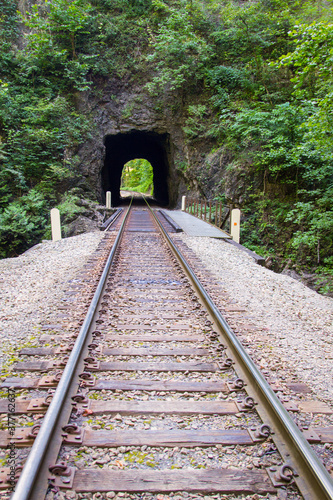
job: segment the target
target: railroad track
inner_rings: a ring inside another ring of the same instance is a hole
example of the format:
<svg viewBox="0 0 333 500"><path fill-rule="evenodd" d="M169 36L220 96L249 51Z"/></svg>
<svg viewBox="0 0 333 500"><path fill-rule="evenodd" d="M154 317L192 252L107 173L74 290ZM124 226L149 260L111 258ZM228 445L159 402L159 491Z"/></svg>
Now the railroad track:
<svg viewBox="0 0 333 500"><path fill-rule="evenodd" d="M8 430L0 431L0 447L9 447L8 454L25 463L24 470L0 468L0 486L3 498L23 499L66 498L114 498L118 492L126 492L127 498L229 498L257 495L256 498L317 499L333 498L332 480L312 450L304 437L235 337L211 299L163 228L169 224L147 207L125 211L117 219L118 230L108 234L95 258L86 268L86 299L93 299L88 309L84 300L80 310L70 312L75 316L66 334L52 328L41 336L39 346L23 348L12 374L1 386L8 391L8 398L1 401L0 412L8 414Z"/></svg>

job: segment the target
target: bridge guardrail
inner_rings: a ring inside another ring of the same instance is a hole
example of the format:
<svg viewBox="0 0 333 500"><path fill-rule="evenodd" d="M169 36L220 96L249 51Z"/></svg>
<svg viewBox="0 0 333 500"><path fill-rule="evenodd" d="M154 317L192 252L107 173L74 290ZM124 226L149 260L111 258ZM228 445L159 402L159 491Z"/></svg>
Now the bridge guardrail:
<svg viewBox="0 0 333 500"><path fill-rule="evenodd" d="M182 210L221 229L230 234L237 243L239 243L240 222L240 211L231 204L227 205L221 202L183 196L182 201Z"/></svg>

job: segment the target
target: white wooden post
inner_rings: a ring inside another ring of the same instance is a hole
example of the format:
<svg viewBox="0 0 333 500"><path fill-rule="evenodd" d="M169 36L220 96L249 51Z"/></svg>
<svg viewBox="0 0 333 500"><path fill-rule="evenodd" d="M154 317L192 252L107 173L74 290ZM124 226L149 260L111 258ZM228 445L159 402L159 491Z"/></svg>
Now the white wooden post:
<svg viewBox="0 0 333 500"><path fill-rule="evenodd" d="M234 241L238 243L240 242L240 209L233 209L231 212L230 229L230 233Z"/></svg>
<svg viewBox="0 0 333 500"><path fill-rule="evenodd" d="M186 196L182 196L182 199L181 210L184 211L186 210Z"/></svg>
<svg viewBox="0 0 333 500"><path fill-rule="evenodd" d="M108 191L106 193L106 207L107 209L111 209L111 193L112 192Z"/></svg>
<svg viewBox="0 0 333 500"><path fill-rule="evenodd" d="M56 208L55 208L50 211L51 215L51 225L52 237L52 241L57 241L62 239L61 234L60 211Z"/></svg>

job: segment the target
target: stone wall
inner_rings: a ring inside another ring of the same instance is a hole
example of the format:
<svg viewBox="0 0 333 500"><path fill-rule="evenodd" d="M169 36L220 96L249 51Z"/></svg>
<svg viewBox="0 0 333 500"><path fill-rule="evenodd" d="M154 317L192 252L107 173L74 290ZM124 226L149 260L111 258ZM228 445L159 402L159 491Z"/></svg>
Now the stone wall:
<svg viewBox="0 0 333 500"><path fill-rule="evenodd" d="M186 148L182 128L182 118L180 112L174 113L166 106L161 113L156 108L156 100L140 87L134 87L130 88L125 85L110 83L104 87L99 98L89 93L82 95L77 103L80 110L86 113L88 109L92 121L91 138L80 147L78 153L80 159L79 172L85 183L94 194L99 202L104 202L103 180L102 176L106 154L106 149L105 145L107 137L122 134L130 136L131 132L136 131L168 137L165 153L168 167L167 179L169 206L174 207L180 203L181 195L184 191L184 181L179 171L179 166L186 162Z"/></svg>

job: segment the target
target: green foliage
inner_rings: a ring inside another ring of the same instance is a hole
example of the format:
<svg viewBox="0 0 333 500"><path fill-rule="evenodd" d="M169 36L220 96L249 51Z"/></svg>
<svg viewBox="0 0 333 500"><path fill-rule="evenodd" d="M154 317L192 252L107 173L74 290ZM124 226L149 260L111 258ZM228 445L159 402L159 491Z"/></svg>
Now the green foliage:
<svg viewBox="0 0 333 500"><path fill-rule="evenodd" d="M96 6L97 6L105 13L111 12L122 13L126 13L130 16L140 16L148 12L151 8L152 4L152 0L93 0L91 3Z"/></svg>
<svg viewBox="0 0 333 500"><path fill-rule="evenodd" d="M332 24L326 20L332 19L332 10L321 0L313 2L263 0L259 2L232 2L212 3L210 8L221 15L221 21L210 34L219 63L207 69L205 81L213 94L209 101L217 112L214 123L207 124L206 138L215 138L228 150L230 159L226 169L232 171L236 169L256 176L255 188L250 184L243 211L248 213L243 229L243 240L253 248L261 245L280 260L291 258L293 262L310 267L320 264L324 267L332 251L333 237L332 213L333 209L332 195L333 189L332 111L333 95L331 69L333 49Z"/></svg>
<svg viewBox="0 0 333 500"><path fill-rule="evenodd" d="M154 64L156 75L147 86L150 92L155 93L162 93L165 91L172 91L180 88L184 89L185 85L193 87L204 78L206 66L214 55L212 49L205 39L196 31L191 14L186 8L178 9L174 9L170 8L168 17L165 19L164 23L159 25L156 35L152 36L150 42L150 48L151 52L147 57L147 61Z"/></svg>
<svg viewBox="0 0 333 500"><path fill-rule="evenodd" d="M250 82L246 73L244 69L240 69L233 67L222 66L217 66L207 71L208 82L213 86L218 88L223 87L231 91L237 88L245 88L250 86Z"/></svg>
<svg viewBox="0 0 333 500"><path fill-rule="evenodd" d="M288 34L295 40L296 46L294 51L280 58L280 64L286 66L293 66L295 69L295 76L290 80L294 83L295 95L303 98L305 97L312 98L315 94L319 97L325 97L328 89L332 87L331 68L331 62L333 42L333 24L315 23L309 26L305 25L298 26Z"/></svg>
<svg viewBox="0 0 333 500"><path fill-rule="evenodd" d="M331 72L333 48L332 2L324 0L208 0L43 0L33 3L22 16L17 15L17 0L3 0L0 7L0 251L2 256L22 251L41 237L46 228L49 208L58 204L67 223L81 212L71 188L77 184L77 147L88 138L91 125L88 109L76 109L79 93L85 92L86 102L104 93L103 86L106 81L113 83L112 92L116 97L119 84L134 84L160 97L153 105L162 114L167 108L182 126L189 150L202 141L210 151L223 149L223 166L213 173L215 189L211 197L224 198L222 169L232 176L235 171L240 179L251 179L242 209L246 214L244 237L253 248L262 245L279 259L289 258L304 265L332 269L330 255L332 251L333 145L333 86ZM135 159L125 167L122 183L127 189L149 192L154 184L151 166L145 159ZM186 178L192 177L200 184L212 185L205 169L200 171L180 158L178 163ZM136 103L121 109L122 117L129 118Z"/></svg>
<svg viewBox="0 0 333 500"><path fill-rule="evenodd" d="M294 85L294 95L296 99L309 102L313 107L313 111L306 123L305 126L309 128L309 139L316 145L320 145L322 153L332 158L333 156L332 136L333 132L333 90L332 67L333 43L333 24L316 23L309 26L305 25L299 26L289 34L296 40L296 47L294 51L280 58L280 66L291 66L294 70L294 76L291 80Z"/></svg>
<svg viewBox="0 0 333 500"><path fill-rule="evenodd" d="M54 188L67 177L71 178L73 174L73 167L70 161L64 157L65 147L77 144L81 134L87 127L87 122L75 112L65 99L61 97L51 98L41 98L33 92L23 95L10 88L0 95L0 121L6 140L2 148L3 156L2 160L3 166L0 176L0 190L7 190L7 197L13 198L29 188L35 187L42 182L49 183L50 189ZM0 196L0 205L4 202Z"/></svg>
<svg viewBox="0 0 333 500"><path fill-rule="evenodd" d="M46 203L42 194L33 189L29 193L23 196L19 199L10 203L0 215L0 257L12 256L16 255L39 241L43 234L47 219Z"/></svg>
<svg viewBox="0 0 333 500"><path fill-rule="evenodd" d="M61 223L67 224L71 222L79 215L86 210L84 207L77 205L80 199L77 195L70 191L64 194L61 199L60 203L56 207L59 211L61 215Z"/></svg>
<svg viewBox="0 0 333 500"><path fill-rule="evenodd" d="M332 203L329 203L328 210L314 202L297 202L293 210L291 210L285 220L292 222L297 229L291 240L291 245L296 249L299 258L305 258L313 264L317 259L317 264L321 264L321 253L327 256L332 255L333 243L332 235L333 229L333 216ZM333 189L329 196L332 200Z"/></svg>
<svg viewBox="0 0 333 500"><path fill-rule="evenodd" d="M18 23L17 6L15 0L2 0L0 7L0 61L1 73L7 73L9 69L11 64L12 54L12 42L17 39L18 33Z"/></svg>
<svg viewBox="0 0 333 500"><path fill-rule="evenodd" d="M235 147L240 151L249 149L248 156L258 170L264 172L270 182L278 182L285 184L294 185L294 192L299 186L299 171L304 160L298 148L300 138L303 134L300 127L306 114L306 110L292 105L288 102L277 106L269 112L249 109L239 113L229 129L230 136L234 139Z"/></svg>
<svg viewBox="0 0 333 500"><path fill-rule="evenodd" d="M65 191L77 182L77 160L74 149L88 137L91 124L87 113L76 111L73 100L77 92L87 91L91 87L93 79L103 75L118 75L123 76L137 66L136 45L147 41L146 29L139 19L151 9L150 0L94 0L46 0L36 3L22 15L18 16L16 0L4 0L0 7L0 179L1 255L11 254L22 251L43 234L48 219L31 211L30 192L38 207L42 199L46 211L57 204ZM64 219L69 218L79 210L74 201L62 200ZM19 50L16 43L19 25L24 23ZM26 236L19 236L20 229ZM138 21L129 24L129 19Z"/></svg>
<svg viewBox="0 0 333 500"><path fill-rule="evenodd" d="M276 209L273 218L275 227L285 228L287 223L292 223L293 230L288 237L290 242L284 249L294 261L299 259L309 265L314 265L321 262L322 258L330 255L333 243L333 170L332 163L327 156L322 154L322 149L313 139L308 126L309 118L313 112L313 107L304 101L301 105L287 103L277 106L270 112L254 110L246 110L238 114L233 122L229 123L229 145L241 154L246 153L246 161L251 163L262 175L262 195L270 199L280 200L279 205L289 201L277 218ZM260 236L268 247L279 238L277 230L272 241L268 239L269 231L264 226L265 234L262 234L263 225L257 221ZM264 218L271 213L271 209L257 201L251 206Z"/></svg>
<svg viewBox="0 0 333 500"><path fill-rule="evenodd" d="M122 189L126 190L135 191L145 194L151 194L153 187L153 170L151 164L147 160L143 159L135 159L126 163L123 170L121 182L122 186Z"/></svg>
<svg viewBox="0 0 333 500"><path fill-rule="evenodd" d="M200 137L204 137L207 130L205 120L207 116L208 111L207 106L203 105L191 105L188 109L189 116L186 121L186 125L183 129L185 133L188 138L192 139Z"/></svg>
<svg viewBox="0 0 333 500"><path fill-rule="evenodd" d="M86 90L89 85L86 76L90 66L90 59L88 55L84 53L85 38L94 23L94 18L91 14L91 9L85 0L73 0L69 2L65 0L45 0L40 4L33 5L31 11L26 17L22 16L22 19L29 30L27 37L27 45L24 50L24 75L28 78L33 78L35 84L44 83L47 78L60 90L71 89Z"/></svg>
<svg viewBox="0 0 333 500"><path fill-rule="evenodd" d="M281 11L277 11L259 2L251 2L239 3L228 1L216 6L222 21L211 34L212 39L216 45L218 53L222 60L230 62L232 65L239 63L252 63L253 58L258 61L269 54L272 58L278 55L288 45L287 32L290 26L291 17L288 9L281 17Z"/></svg>
<svg viewBox="0 0 333 500"><path fill-rule="evenodd" d="M304 168L304 188L298 193L302 201L297 202L288 215L287 220L293 221L295 232L291 240L292 247L296 249L299 257L314 263L319 264L331 255L333 244L333 150L332 142L333 136L333 83L331 74L333 47L333 24L324 24L323 22L297 26L290 34L296 40L296 46L294 51L280 58L280 65L293 67L294 76L291 80L295 86L293 94L296 100L307 106L310 111L300 127L304 135L298 145Z"/></svg>
<svg viewBox="0 0 333 500"><path fill-rule="evenodd" d="M0 92L0 125L3 137L0 152L0 256L11 255L22 251L38 241L46 228L48 210L57 200L59 187L63 189L71 183L77 174L75 165L76 157L66 157L66 148L77 144L87 129L87 121L75 112L72 106L62 97L41 97L32 91L22 94L14 86L4 86Z"/></svg>

